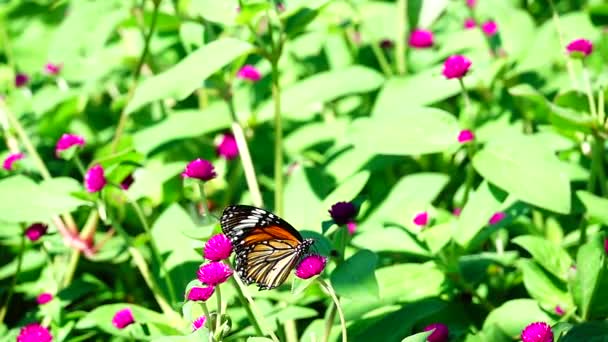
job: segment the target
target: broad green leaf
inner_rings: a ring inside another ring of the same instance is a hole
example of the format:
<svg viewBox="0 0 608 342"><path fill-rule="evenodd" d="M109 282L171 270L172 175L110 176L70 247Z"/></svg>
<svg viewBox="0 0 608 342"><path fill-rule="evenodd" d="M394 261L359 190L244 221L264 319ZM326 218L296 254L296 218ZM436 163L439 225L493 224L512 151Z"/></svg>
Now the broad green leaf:
<svg viewBox="0 0 608 342"><path fill-rule="evenodd" d="M533 138L523 136L519 137L504 138L491 141L482 150L477 152L472 160L475 168L484 178L524 201L542 208L565 214L569 213L571 208L570 197L570 187L569 178L565 169L551 150L537 144Z"/></svg>
<svg viewBox="0 0 608 342"><path fill-rule="evenodd" d="M586 133L590 133L595 124L595 119L586 113L574 110L574 109L563 107L551 103L549 104L550 114L549 119L554 126L565 129L570 130L578 131Z"/></svg>
<svg viewBox="0 0 608 342"><path fill-rule="evenodd" d="M425 342L427 341L427 337L433 333L433 331L429 331L427 332L423 332L412 335L403 339L401 342Z"/></svg>
<svg viewBox="0 0 608 342"><path fill-rule="evenodd" d="M389 114L385 113L371 118L362 118L353 122L350 133L351 138L357 149L366 150L377 154L400 155L413 155L434 153L447 151L458 144L457 137L460 130L456 117L445 111L434 108L415 108L404 111L398 107L394 107Z"/></svg>
<svg viewBox="0 0 608 342"><path fill-rule="evenodd" d="M318 144L338 140L344 136L348 127L348 122L345 120L339 119L332 122L314 122L303 126L295 130L287 136L285 138L284 144L287 151L293 154L301 152Z"/></svg>
<svg viewBox="0 0 608 342"><path fill-rule="evenodd" d="M534 262L530 260L521 259L519 265L523 273L523 282L530 296L550 308L555 308L558 304L562 307L569 307L573 304L570 303L571 300L568 294L566 284L551 276Z"/></svg>
<svg viewBox="0 0 608 342"><path fill-rule="evenodd" d="M577 196L581 201L585 207L586 211L586 215L591 218L599 221L605 225L608 225L608 199L602 198L595 195L589 192L582 190L576 192Z"/></svg>
<svg viewBox="0 0 608 342"><path fill-rule="evenodd" d="M134 182L127 192L132 199L139 199L143 197L149 197L160 201L162 198L163 188L163 184L171 178L177 176L184 168L187 162L177 162L167 163L157 160L150 161L143 169L138 169L134 174L135 181Z"/></svg>
<svg viewBox="0 0 608 342"><path fill-rule="evenodd" d="M24 253L21 268L21 272L26 272L42 268L46 261L47 261L46 257L43 253L33 250L29 250ZM0 280L3 280L7 278L11 277L15 274L17 267L17 257L8 262L0 267Z"/></svg>
<svg viewBox="0 0 608 342"><path fill-rule="evenodd" d="M512 240L512 242L519 245L530 253L535 261L561 280L566 281L567 279L569 268L573 265L573 261L567 252L558 245L541 237L528 235L526 236L519 236Z"/></svg>
<svg viewBox="0 0 608 342"><path fill-rule="evenodd" d="M359 299L378 298L379 294L378 283L375 274L375 270L378 260L377 255L369 250L361 250L343 262L342 264L338 265L331 275L331 282L337 294L343 297L353 299Z"/></svg>
<svg viewBox="0 0 608 342"><path fill-rule="evenodd" d="M125 110L125 114L131 114L145 105L155 101L170 98L181 100L188 96L196 89L201 86L203 81L212 74L229 63L234 59L244 54L253 47L246 42L230 38L224 38L212 42L198 49L177 64L165 71L142 81L136 89L132 99L127 106Z"/></svg>
<svg viewBox="0 0 608 342"><path fill-rule="evenodd" d="M212 0L200 0L188 2L189 6L189 12L196 16L201 15L204 19L212 22L230 26L236 25L236 19L239 13L238 14L239 0L224 0L220 1Z"/></svg>
<svg viewBox="0 0 608 342"><path fill-rule="evenodd" d="M276 320L281 324L289 320L295 320L312 318L317 316L318 312L314 309L305 307L292 305L288 307L280 309L274 312L267 315L266 318L268 320Z"/></svg>
<svg viewBox="0 0 608 342"><path fill-rule="evenodd" d="M531 322L536 322L540 321L550 323L552 320L539 306L537 302L531 299L514 299L504 303L489 314L484 322L482 331L486 331L494 328L498 328L500 332L510 337L515 336L519 336L522 330Z"/></svg>
<svg viewBox="0 0 608 342"><path fill-rule="evenodd" d="M328 209L337 202L342 201L350 201L354 199L361 191L367 183L370 176L370 172L365 170L354 175L342 183L335 189L323 200L322 207Z"/></svg>
<svg viewBox="0 0 608 342"><path fill-rule="evenodd" d="M186 336L165 336L152 340L152 342L195 342L206 341L210 339L210 333L207 328L203 327L204 328L200 328Z"/></svg>
<svg viewBox="0 0 608 342"><path fill-rule="evenodd" d="M608 323L605 321L595 321L591 322L583 322L583 323L574 325L571 329L567 331L563 338L559 338L559 342L577 342L581 341L590 342L605 342L608 335Z"/></svg>
<svg viewBox="0 0 608 342"><path fill-rule="evenodd" d="M604 317L608 312L608 293L604 290L608 283L608 275L606 261L606 253L604 249L604 240L603 236L596 236L579 248L577 255L576 281L580 292L580 307L583 319L589 319L592 317Z"/></svg>
<svg viewBox="0 0 608 342"><path fill-rule="evenodd" d="M453 237L456 242L463 246L468 246L475 237L488 222L491 217L500 207L501 202L496 197L487 182L482 182L476 190L471 193L468 201L463 208L458 219L457 228L453 233Z"/></svg>
<svg viewBox="0 0 608 342"><path fill-rule="evenodd" d="M458 269L464 280L471 284L481 283L487 279L490 272L490 266L497 265L504 267L515 267L518 255L516 252L510 251L501 253L489 252L483 252L476 254L472 254L462 255L458 260Z"/></svg>
<svg viewBox="0 0 608 342"><path fill-rule="evenodd" d="M353 245L369 249L375 252L397 252L422 256L430 256L429 252L410 232L403 228L399 227L378 227L377 229L365 231L355 236L352 241Z"/></svg>
<svg viewBox="0 0 608 342"><path fill-rule="evenodd" d="M297 167L287 179L285 190L284 199L285 203L298 203L298 205L287 205L285 208L284 218L298 229L308 229L321 232L321 228L317 219L318 215L311 215L311 212L320 211L322 201L315 189L313 184L323 181L318 174L312 172L309 174L308 170L303 167Z"/></svg>
<svg viewBox="0 0 608 342"><path fill-rule="evenodd" d="M511 57L516 58L522 54L528 52L528 47L531 46L535 31L534 22L530 14L526 11L518 9L516 10L512 10L499 16L496 18L499 30L501 41L501 48L504 48L507 54Z"/></svg>

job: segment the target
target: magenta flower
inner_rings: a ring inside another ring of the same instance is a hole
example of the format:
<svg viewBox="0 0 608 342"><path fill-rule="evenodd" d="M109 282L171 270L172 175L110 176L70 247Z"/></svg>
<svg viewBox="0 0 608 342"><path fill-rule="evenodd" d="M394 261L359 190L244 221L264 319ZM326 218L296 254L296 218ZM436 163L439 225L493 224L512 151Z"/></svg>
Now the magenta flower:
<svg viewBox="0 0 608 342"><path fill-rule="evenodd" d="M417 214L415 216L413 220L413 223L418 226L424 226L428 224L429 218L428 212L424 211Z"/></svg>
<svg viewBox="0 0 608 342"><path fill-rule="evenodd" d="M64 133L57 142L55 148L55 152L56 156L59 156L61 152L65 151L75 146L78 147L82 147L85 145L85 141L83 137L75 134Z"/></svg>
<svg viewBox="0 0 608 342"><path fill-rule="evenodd" d="M530 324L524 328L521 334L521 338L523 342L553 342L553 334L551 328L547 323L541 322L536 322Z"/></svg>
<svg viewBox="0 0 608 342"><path fill-rule="evenodd" d="M36 299L38 304L41 305L45 304L49 302L53 299L53 295L51 293L45 292L46 293L42 293L36 297L38 298Z"/></svg>
<svg viewBox="0 0 608 342"><path fill-rule="evenodd" d="M455 216L460 216L462 211L462 208L457 207L453 209L452 214Z"/></svg>
<svg viewBox="0 0 608 342"><path fill-rule="evenodd" d="M203 327L206 321L206 317L204 315L195 319L192 323L193 331L195 331Z"/></svg>
<svg viewBox="0 0 608 342"><path fill-rule="evenodd" d="M29 78L27 74L21 73L17 73L15 77L14 83L16 87L21 87L25 86L29 82Z"/></svg>
<svg viewBox="0 0 608 342"><path fill-rule="evenodd" d="M216 151L218 155L223 157L228 160L235 159L239 154L237 143L235 138L232 134L226 133L221 136L217 144Z"/></svg>
<svg viewBox="0 0 608 342"><path fill-rule="evenodd" d="M120 310L116 312L112 319L112 323L115 327L119 329L123 329L129 325L134 323L135 321L131 308L126 308Z"/></svg>
<svg viewBox="0 0 608 342"><path fill-rule="evenodd" d="M346 225L348 233L351 235L352 235L356 232L357 226L356 222L352 221L348 221Z"/></svg>
<svg viewBox="0 0 608 342"><path fill-rule="evenodd" d="M224 283L233 273L232 269L224 263L218 262L213 261L200 267L197 272L197 276L200 281L205 284L211 286L215 286L219 284Z"/></svg>
<svg viewBox="0 0 608 342"><path fill-rule="evenodd" d="M187 299L191 301L206 301L213 295L215 288L214 286L210 286L206 287L193 287L189 292L187 296Z"/></svg>
<svg viewBox="0 0 608 342"><path fill-rule="evenodd" d="M93 193L101 191L107 183L105 176L105 172L102 166L98 164L96 164L87 171L84 178L85 182L85 187L88 192Z"/></svg>
<svg viewBox="0 0 608 342"><path fill-rule="evenodd" d="M389 49L393 47L394 46L394 42L390 39L382 39L380 43L380 47L383 49Z"/></svg>
<svg viewBox="0 0 608 342"><path fill-rule="evenodd" d="M593 49L593 45L591 41L584 39L576 39L569 43L566 48L568 53L573 57L582 58L587 56L592 53Z"/></svg>
<svg viewBox="0 0 608 342"><path fill-rule="evenodd" d="M18 336L17 337L16 342L52 342L53 337L52 336L48 329L44 327L37 323L32 323L21 328Z"/></svg>
<svg viewBox="0 0 608 342"><path fill-rule="evenodd" d="M448 341L449 333L448 327L444 324L440 323L434 323L427 326L422 330L427 331L434 331L427 337L427 341L432 342L446 342Z"/></svg>
<svg viewBox="0 0 608 342"><path fill-rule="evenodd" d="M253 82L258 82L261 78L261 74L255 66L248 64L242 67L238 72L237 77L241 79L246 80Z"/></svg>
<svg viewBox="0 0 608 342"><path fill-rule="evenodd" d="M565 310L559 305L557 305L554 310L557 315L562 316L565 314Z"/></svg>
<svg viewBox="0 0 608 342"><path fill-rule="evenodd" d="M3 162L3 168L8 171L12 171L15 163L16 162L24 158L25 157L23 153L12 153L7 156Z"/></svg>
<svg viewBox="0 0 608 342"><path fill-rule="evenodd" d="M472 63L467 57L460 55L453 55L448 57L444 63L443 69L442 73L447 79L460 78L464 77L467 73Z"/></svg>
<svg viewBox="0 0 608 342"><path fill-rule="evenodd" d="M474 138L474 133L470 130L466 129L460 131L457 139L459 143L464 143L472 141Z"/></svg>
<svg viewBox="0 0 608 342"><path fill-rule="evenodd" d="M604 239L604 249L607 254L608 254L608 239Z"/></svg>
<svg viewBox="0 0 608 342"><path fill-rule="evenodd" d="M284 3L283 2L279 2L276 6L278 12L284 12L286 9L286 7Z"/></svg>
<svg viewBox="0 0 608 342"><path fill-rule="evenodd" d="M498 224L501 221L507 216L506 213L502 212L495 212L489 220L489 224L492 225Z"/></svg>
<svg viewBox="0 0 608 342"><path fill-rule="evenodd" d="M349 202L338 202L331 206L331 207L328 211L334 222L338 225L345 225L354 220L357 214L357 209L353 203Z"/></svg>
<svg viewBox="0 0 608 342"><path fill-rule="evenodd" d="M209 260L214 261L220 261L228 258L232 252L233 247L231 241L223 234L217 234L212 237L205 243L204 250L204 257Z"/></svg>
<svg viewBox="0 0 608 342"><path fill-rule="evenodd" d="M466 29L470 29L475 28L477 24L473 18L466 18L464 22L464 28Z"/></svg>
<svg viewBox="0 0 608 342"><path fill-rule="evenodd" d="M121 181L120 185L121 189L126 190L128 190L133 183L134 182L134 178L132 173L130 173Z"/></svg>
<svg viewBox="0 0 608 342"><path fill-rule="evenodd" d="M421 29L416 29L410 34L409 41L409 46L416 48L425 48L432 47L434 43L434 39L432 31Z"/></svg>
<svg viewBox="0 0 608 342"><path fill-rule="evenodd" d="M470 8L474 8L476 4L477 1L475 0L466 0L466 5Z"/></svg>
<svg viewBox="0 0 608 342"><path fill-rule="evenodd" d="M44 70L44 72L48 74L49 75L58 75L62 68L62 65L60 64L56 64L49 62L45 65Z"/></svg>
<svg viewBox="0 0 608 342"><path fill-rule="evenodd" d="M326 263L327 259L319 255L313 254L305 257L299 264L296 269L295 274L298 277L302 279L308 279L319 274L324 270Z"/></svg>
<svg viewBox="0 0 608 342"><path fill-rule="evenodd" d="M486 36L490 37L496 35L498 32L498 26L496 22L491 20L486 22L481 25L482 30Z"/></svg>
<svg viewBox="0 0 608 342"><path fill-rule="evenodd" d="M44 235L45 235L48 228L48 226L42 223L35 223L31 225L25 230L25 235L30 241L34 242L38 240Z"/></svg>
<svg viewBox="0 0 608 342"><path fill-rule="evenodd" d="M202 159L198 158L198 159L191 161L185 168L184 172L182 172L182 178L191 178L198 179L204 181L208 181L216 177L216 173L213 166L209 161Z"/></svg>

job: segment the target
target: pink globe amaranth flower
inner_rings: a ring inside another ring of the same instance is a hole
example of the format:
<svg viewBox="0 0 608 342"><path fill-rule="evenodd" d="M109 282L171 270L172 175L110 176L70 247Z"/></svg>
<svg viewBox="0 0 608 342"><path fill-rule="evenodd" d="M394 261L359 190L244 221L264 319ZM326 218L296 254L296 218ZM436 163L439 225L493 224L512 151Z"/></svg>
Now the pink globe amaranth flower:
<svg viewBox="0 0 608 342"><path fill-rule="evenodd" d="M541 322L536 322L530 324L524 328L521 334L521 338L523 342L553 342L553 334L551 328L547 323Z"/></svg>
<svg viewBox="0 0 608 342"><path fill-rule="evenodd" d="M477 25L474 19L472 18L466 18L464 22L464 28L467 29L471 29L476 27Z"/></svg>
<svg viewBox="0 0 608 342"><path fill-rule="evenodd" d="M16 87L21 87L26 86L29 81L29 76L23 73L17 73L15 77L14 83Z"/></svg>
<svg viewBox="0 0 608 342"><path fill-rule="evenodd" d="M338 202L332 205L328 211L334 222L338 225L344 225L354 220L357 214L357 209L352 202L346 202Z"/></svg>
<svg viewBox="0 0 608 342"><path fill-rule="evenodd" d="M93 193L101 191L107 183L105 176L105 172L102 166L98 164L96 164L87 171L84 178L85 180L85 187L88 192Z"/></svg>
<svg viewBox="0 0 608 342"><path fill-rule="evenodd" d="M506 213L502 212L495 212L489 220L489 224L492 225L498 224L501 221L507 217Z"/></svg>
<svg viewBox="0 0 608 342"><path fill-rule="evenodd" d="M393 47L394 46L394 42L390 39L382 39L380 43L380 47L383 49L389 49Z"/></svg>
<svg viewBox="0 0 608 342"><path fill-rule="evenodd" d="M25 157L23 153L12 153L7 156L3 162L3 168L8 171L12 171L15 163Z"/></svg>
<svg viewBox="0 0 608 342"><path fill-rule="evenodd" d="M120 310L115 313L112 319L112 323L115 327L119 329L123 329L129 325L134 323L135 321L131 308L126 308Z"/></svg>
<svg viewBox="0 0 608 342"><path fill-rule="evenodd" d="M38 295L36 300L39 305L41 305L45 304L49 302L53 299L53 295L50 293L46 292L44 293L40 293L42 294Z"/></svg>
<svg viewBox="0 0 608 342"><path fill-rule="evenodd" d="M134 178L132 173L128 175L121 181L120 185L121 189L126 190L128 190L130 187L134 182Z"/></svg>
<svg viewBox="0 0 608 342"><path fill-rule="evenodd" d="M476 4L477 0L466 0L466 5L470 8L474 8Z"/></svg>
<svg viewBox="0 0 608 342"><path fill-rule="evenodd" d="M37 323L32 323L21 328L16 340L18 342L52 342L53 337L52 336L48 329L44 327Z"/></svg>
<svg viewBox="0 0 608 342"><path fill-rule="evenodd" d="M486 36L490 37L496 35L498 32L498 26L496 22L491 20L486 22L481 25L482 30Z"/></svg>
<svg viewBox="0 0 608 342"><path fill-rule="evenodd" d="M302 279L308 279L314 276L318 275L324 270L326 263L327 259L319 255L313 254L305 257L298 265L295 272L296 276Z"/></svg>
<svg viewBox="0 0 608 342"><path fill-rule="evenodd" d="M62 65L49 62L45 65L44 70L44 71L46 74L53 75L58 75L62 68Z"/></svg>
<svg viewBox="0 0 608 342"><path fill-rule="evenodd" d="M415 216L413 220L413 223L418 226L424 226L428 224L429 218L428 212L424 211L417 214Z"/></svg>
<svg viewBox="0 0 608 342"><path fill-rule="evenodd" d="M228 160L232 160L236 158L239 154L237 143L235 137L231 134L228 133L221 135L218 141L216 149L217 154L222 157Z"/></svg>
<svg viewBox="0 0 608 342"><path fill-rule="evenodd" d="M241 79L247 80L252 82L256 82L260 80L261 78L261 74L255 66L248 64L242 67L237 73L237 77Z"/></svg>
<svg viewBox="0 0 608 342"><path fill-rule="evenodd" d="M554 310L557 315L562 316L565 314L565 310L559 305L557 305Z"/></svg>
<svg viewBox="0 0 608 342"><path fill-rule="evenodd" d="M25 235L30 241L34 242L38 240L44 235L46 234L48 227L46 224L40 223L35 223L31 225L25 230Z"/></svg>
<svg viewBox="0 0 608 342"><path fill-rule="evenodd" d="M447 326L445 324L439 323L434 323L427 326L422 330L427 331L434 331L427 337L427 341L432 342L444 342L448 341L449 334L449 330Z"/></svg>
<svg viewBox="0 0 608 342"><path fill-rule="evenodd" d="M69 149L75 146L82 147L85 145L85 141L83 137L75 134L64 133L57 142L55 148L55 153L58 157L60 153Z"/></svg>
<svg viewBox="0 0 608 342"><path fill-rule="evenodd" d="M351 236L352 235L356 232L357 225L356 222L352 221L350 221L346 224L348 232Z"/></svg>
<svg viewBox="0 0 608 342"><path fill-rule="evenodd" d="M464 77L467 73L472 63L467 57L460 55L453 55L448 57L444 63L442 73L447 79L460 78Z"/></svg>
<svg viewBox="0 0 608 342"><path fill-rule="evenodd" d="M460 216L462 211L462 208L458 207L457 207L453 209L452 214L455 216Z"/></svg>
<svg viewBox="0 0 608 342"><path fill-rule="evenodd" d="M582 58L587 56L592 53L593 49L593 45L591 41L584 39L577 39L572 41L567 45L566 49L570 56L575 57Z"/></svg>
<svg viewBox="0 0 608 342"><path fill-rule="evenodd" d="M187 296L187 299L191 301L206 301L213 295L215 288L214 286L210 286L206 287L193 287L189 292Z"/></svg>
<svg viewBox="0 0 608 342"><path fill-rule="evenodd" d="M198 179L204 181L208 181L216 177L216 173L212 164L207 160L202 159L198 158L198 159L192 161L187 165L182 173L182 178L191 178Z"/></svg>
<svg viewBox="0 0 608 342"><path fill-rule="evenodd" d="M197 272L197 276L200 281L205 284L211 286L215 286L225 282L233 273L232 269L224 263L218 262L213 261L200 267Z"/></svg>
<svg viewBox="0 0 608 342"><path fill-rule="evenodd" d="M203 327L206 321L206 317L204 315L195 319L192 323L193 331L195 331Z"/></svg>
<svg viewBox="0 0 608 342"><path fill-rule="evenodd" d="M204 250L204 257L209 260L214 261L220 261L226 259L231 255L233 247L231 241L223 234L217 234L212 237L205 243Z"/></svg>
<svg viewBox="0 0 608 342"><path fill-rule="evenodd" d="M464 143L472 141L474 138L474 134L471 130L465 129L459 132L458 138L458 142L460 143Z"/></svg>
<svg viewBox="0 0 608 342"><path fill-rule="evenodd" d="M425 48L432 47L434 43L434 39L432 31L421 29L416 29L410 34L409 41L409 46L416 48Z"/></svg>

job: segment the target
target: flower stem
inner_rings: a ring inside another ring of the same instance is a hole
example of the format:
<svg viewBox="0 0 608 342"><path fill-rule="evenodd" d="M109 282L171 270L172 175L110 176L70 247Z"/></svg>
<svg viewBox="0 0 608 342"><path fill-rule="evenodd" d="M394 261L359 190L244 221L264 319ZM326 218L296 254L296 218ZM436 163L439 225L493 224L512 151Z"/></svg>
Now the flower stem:
<svg viewBox="0 0 608 342"><path fill-rule="evenodd" d="M337 310L337 306L332 302L332 303L329 308L329 311L327 319L325 325L325 329L324 333L323 342L328 342L331 333L331 329L333 326L333 324Z"/></svg>
<svg viewBox="0 0 608 342"><path fill-rule="evenodd" d="M593 94L590 75L587 67L584 62L580 62L582 63L583 71L582 70L586 89L586 93L588 101L590 112L593 118L594 118L599 121L601 126L601 122L600 119L596 110L594 97Z"/></svg>
<svg viewBox="0 0 608 342"><path fill-rule="evenodd" d="M559 40L561 51L565 51L566 45L563 36L559 16L555 7L553 0L549 0L550 7L553 13L553 20ZM566 65L570 80L572 85L574 85L576 79L571 59L564 55L566 60Z"/></svg>
<svg viewBox="0 0 608 342"><path fill-rule="evenodd" d="M607 189L605 172L604 167L604 150L605 140L597 134L593 134L592 149L591 172L588 187L589 192L595 192L595 182L598 181L600 189L600 194L604 196L608 194Z"/></svg>
<svg viewBox="0 0 608 342"><path fill-rule="evenodd" d="M333 301L338 313L340 320L342 332L342 341L345 342L347 341L347 333L345 320L344 315L337 296L331 285L320 278L317 278L317 280L320 284L329 294ZM329 334L328 330L325 333L325 337L324 341L326 341ZM330 324L330 329L333 322L327 323ZM327 329L327 324L326 327Z"/></svg>
<svg viewBox="0 0 608 342"><path fill-rule="evenodd" d="M397 14L398 18L397 25L397 38L395 52L395 58L397 66L397 71L398 75L402 75L406 74L407 70L406 65L406 52L407 30L408 23L407 22L408 15L407 12L407 0L397 0Z"/></svg>
<svg viewBox="0 0 608 342"><path fill-rule="evenodd" d="M267 326L263 315L255 303L253 299L239 277L239 276L236 272L232 275L236 284L240 290L237 292L241 293L245 297L249 304L249 306L252 311L254 316L258 319L259 325L262 330L275 342L279 342L278 337L274 334L273 330Z"/></svg>
<svg viewBox="0 0 608 342"><path fill-rule="evenodd" d="M80 254L81 254L79 250L75 248L73 248L71 252L66 272L64 275L62 283L63 288L67 287L72 281L80 258Z"/></svg>
<svg viewBox="0 0 608 342"><path fill-rule="evenodd" d="M20 274L23 261L23 256L25 248L25 234L22 233L20 242L19 253L17 259L17 264L15 274L8 291L7 297L4 303L0 309L0 323L4 322L5 317L12 298L17 281Z"/></svg>
<svg viewBox="0 0 608 342"><path fill-rule="evenodd" d="M282 139L283 131L282 126L281 107L279 78L278 61L278 57L274 57L272 63L272 93L274 104L275 143L274 152L275 197L274 198L276 215L283 216L283 183L284 179L283 174L283 144Z"/></svg>
<svg viewBox="0 0 608 342"><path fill-rule="evenodd" d="M206 196L204 186L204 182L200 181L201 182L198 182L199 195L200 197L201 205L203 212L203 218L208 218L210 213L209 210Z"/></svg>
<svg viewBox="0 0 608 342"><path fill-rule="evenodd" d="M461 89L465 103L465 105L467 112L471 109L471 102L466 87L462 78L458 78L458 79Z"/></svg>
<svg viewBox="0 0 608 342"><path fill-rule="evenodd" d="M221 340L221 332L220 332L222 316L222 305L220 285L217 285L215 289L215 293L217 302L217 307L216 324L215 331L217 341Z"/></svg>
<svg viewBox="0 0 608 342"><path fill-rule="evenodd" d="M84 179L84 177L86 173L85 169L81 160L78 154L76 153L73 158L74 162Z"/></svg>
<svg viewBox="0 0 608 342"><path fill-rule="evenodd" d="M261 328L260 324L256 318L244 295L242 290L235 279L235 277L231 277L231 282L236 291L238 297L242 305L246 312L249 319L255 330L257 335L263 335L263 332Z"/></svg>
<svg viewBox="0 0 608 342"><path fill-rule="evenodd" d="M385 75L385 76L390 77L394 76L390 66L390 65L384 53L377 43L373 42L371 44L372 51L374 54L379 64L381 69Z"/></svg>

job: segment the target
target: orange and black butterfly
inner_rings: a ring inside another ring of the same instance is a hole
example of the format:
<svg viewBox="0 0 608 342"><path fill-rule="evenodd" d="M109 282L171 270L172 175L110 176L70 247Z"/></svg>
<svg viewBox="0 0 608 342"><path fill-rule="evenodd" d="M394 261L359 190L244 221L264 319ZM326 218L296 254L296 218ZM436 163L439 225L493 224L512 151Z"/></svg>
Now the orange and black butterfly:
<svg viewBox="0 0 608 342"><path fill-rule="evenodd" d="M241 205L232 205L225 209L220 220L223 232L232 242L236 255L236 271L246 284L256 283L261 290L275 288L283 283L287 278L290 272L308 251L313 243L314 239L303 239L299 232L284 220L270 212L256 207Z"/></svg>

